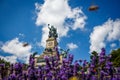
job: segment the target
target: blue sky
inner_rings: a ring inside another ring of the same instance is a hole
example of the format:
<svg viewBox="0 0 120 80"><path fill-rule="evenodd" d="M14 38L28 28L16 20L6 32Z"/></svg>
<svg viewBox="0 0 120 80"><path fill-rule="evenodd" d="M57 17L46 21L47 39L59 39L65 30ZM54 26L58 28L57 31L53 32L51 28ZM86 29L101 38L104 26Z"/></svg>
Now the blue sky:
<svg viewBox="0 0 120 80"><path fill-rule="evenodd" d="M26 62L26 60L28 60L29 53L30 54L37 51L40 55L44 49L45 45L45 43L44 43L47 38L48 31L47 27L47 23L53 25L58 29L59 39L58 38L60 48L64 49L71 48L70 53L74 55L75 59L87 59L89 62L89 56L90 56L89 52L95 50L100 53L100 48L105 47L108 54L112 49L120 48L120 33L119 35L120 29L120 8L119 10L120 4L119 6L120 1L118 0L94 0L94 2L92 2L92 0L45 0L0 0L0 49L1 47L0 53L0 57L12 62L19 61ZM98 7L100 8L96 11L89 11L88 9L92 4L100 6ZM23 49L22 43L26 43L24 42L28 42L30 45L24 48Z"/></svg>

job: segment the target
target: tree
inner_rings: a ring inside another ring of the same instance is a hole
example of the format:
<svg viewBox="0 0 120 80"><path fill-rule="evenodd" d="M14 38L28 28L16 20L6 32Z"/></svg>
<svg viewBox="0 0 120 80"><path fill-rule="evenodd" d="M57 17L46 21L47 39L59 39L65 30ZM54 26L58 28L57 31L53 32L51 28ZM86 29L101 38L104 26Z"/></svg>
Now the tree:
<svg viewBox="0 0 120 80"><path fill-rule="evenodd" d="M120 48L116 49L118 50L112 50L111 54L112 58L111 56L111 61L112 61L114 66L116 67L120 67Z"/></svg>
<svg viewBox="0 0 120 80"><path fill-rule="evenodd" d="M0 64L4 63L6 65L4 66L8 68L10 66L10 62L5 61L5 60L0 58Z"/></svg>

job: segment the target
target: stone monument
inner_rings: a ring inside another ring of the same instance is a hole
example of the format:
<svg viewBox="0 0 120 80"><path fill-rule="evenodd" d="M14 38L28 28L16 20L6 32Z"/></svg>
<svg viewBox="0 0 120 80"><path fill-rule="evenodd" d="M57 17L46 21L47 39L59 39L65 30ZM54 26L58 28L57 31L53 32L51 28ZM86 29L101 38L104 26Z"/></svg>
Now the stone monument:
<svg viewBox="0 0 120 80"><path fill-rule="evenodd" d="M46 47L41 55L40 55L36 57L35 58L35 66L38 67L40 65L45 65L45 61L44 57L46 56L50 57L54 57L54 59L57 54L56 48L58 47L57 36L58 38L57 29L53 26L49 27L48 25L49 31L48 39L46 41Z"/></svg>

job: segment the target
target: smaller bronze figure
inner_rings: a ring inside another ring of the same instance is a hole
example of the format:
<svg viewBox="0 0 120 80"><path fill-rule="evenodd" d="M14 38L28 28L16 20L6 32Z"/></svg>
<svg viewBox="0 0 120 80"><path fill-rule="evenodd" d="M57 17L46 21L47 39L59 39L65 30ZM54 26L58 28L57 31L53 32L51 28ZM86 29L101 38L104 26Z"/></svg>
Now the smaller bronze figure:
<svg viewBox="0 0 120 80"><path fill-rule="evenodd" d="M67 55L70 49L65 50L61 49L59 49L63 52L61 53L63 58L67 58Z"/></svg>

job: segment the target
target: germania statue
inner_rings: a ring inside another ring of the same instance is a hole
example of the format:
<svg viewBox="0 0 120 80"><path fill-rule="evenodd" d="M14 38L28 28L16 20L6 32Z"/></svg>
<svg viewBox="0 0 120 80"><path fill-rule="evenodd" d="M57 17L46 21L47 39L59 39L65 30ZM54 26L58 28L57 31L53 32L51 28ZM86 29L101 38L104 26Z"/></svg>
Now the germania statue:
<svg viewBox="0 0 120 80"><path fill-rule="evenodd" d="M48 37L51 38L51 37L56 38L58 37L57 30L58 29L54 28L54 26L49 27L49 25L48 23L49 33Z"/></svg>

